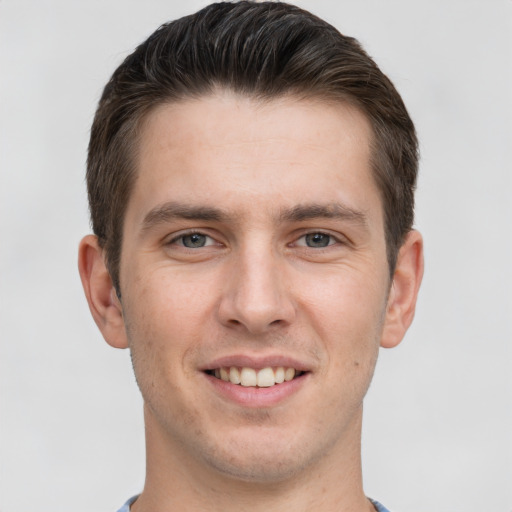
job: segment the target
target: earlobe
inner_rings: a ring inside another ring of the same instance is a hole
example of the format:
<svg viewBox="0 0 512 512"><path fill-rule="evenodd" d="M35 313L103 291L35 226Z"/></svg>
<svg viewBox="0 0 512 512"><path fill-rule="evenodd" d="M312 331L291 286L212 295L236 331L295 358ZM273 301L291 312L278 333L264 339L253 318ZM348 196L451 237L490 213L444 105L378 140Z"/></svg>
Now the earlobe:
<svg viewBox="0 0 512 512"><path fill-rule="evenodd" d="M414 317L416 302L423 274L424 265L423 260L423 242L421 234L414 230L408 233L398 255L397 262L388 299L384 327L381 342L381 347L392 348L399 344L402 340Z"/></svg>
<svg viewBox="0 0 512 512"><path fill-rule="evenodd" d="M116 348L127 348L128 346L121 303L118 298L109 273L105 264L103 251L98 243L97 236L89 235L82 239L79 248L79 254L78 263L81 280L91 313L105 340L112 346Z"/></svg>

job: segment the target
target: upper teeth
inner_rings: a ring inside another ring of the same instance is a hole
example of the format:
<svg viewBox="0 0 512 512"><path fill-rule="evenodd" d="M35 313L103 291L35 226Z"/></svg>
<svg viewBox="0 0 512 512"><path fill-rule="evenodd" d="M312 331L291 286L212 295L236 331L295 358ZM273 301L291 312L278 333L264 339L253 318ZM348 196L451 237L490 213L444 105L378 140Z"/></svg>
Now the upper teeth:
<svg viewBox="0 0 512 512"><path fill-rule="evenodd" d="M237 368L239 367L222 367L214 371L216 377L228 382L235 384L240 384L246 387L252 386L265 387L269 387L283 382L292 380L298 372L294 368L276 367L277 368L268 367L258 370L247 367Z"/></svg>

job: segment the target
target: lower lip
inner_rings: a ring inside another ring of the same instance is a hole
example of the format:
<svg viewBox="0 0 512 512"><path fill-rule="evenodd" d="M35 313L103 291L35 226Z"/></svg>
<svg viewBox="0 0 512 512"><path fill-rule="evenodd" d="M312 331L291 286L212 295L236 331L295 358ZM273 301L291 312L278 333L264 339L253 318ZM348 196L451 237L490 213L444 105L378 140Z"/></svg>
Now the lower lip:
<svg viewBox="0 0 512 512"><path fill-rule="evenodd" d="M222 397L245 407L256 408L260 408L271 407L279 404L299 391L309 378L310 373L305 373L298 377L288 381L268 387L246 387L221 380L209 374L203 373L206 378L216 393Z"/></svg>

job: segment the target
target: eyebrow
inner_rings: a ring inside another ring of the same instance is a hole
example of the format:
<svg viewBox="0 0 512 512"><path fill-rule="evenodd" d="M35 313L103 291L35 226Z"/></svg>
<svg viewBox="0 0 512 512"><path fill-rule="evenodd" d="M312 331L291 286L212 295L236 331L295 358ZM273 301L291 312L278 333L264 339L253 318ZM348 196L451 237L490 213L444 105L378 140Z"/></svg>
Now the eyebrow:
<svg viewBox="0 0 512 512"><path fill-rule="evenodd" d="M178 219L209 221L214 221L221 222L227 220L227 215L219 209L205 206L194 206L173 202L169 202L158 206L149 211L145 216L142 223L142 231L147 231L156 226L162 224Z"/></svg>
<svg viewBox="0 0 512 512"><path fill-rule="evenodd" d="M179 219L202 221L227 222L238 216L215 207L190 205L177 202L168 202L151 209L145 216L142 223L142 232L149 231L155 226ZM310 204L297 205L292 208L281 210L277 217L280 222L298 222L324 218L351 221L364 227L368 224L366 215L363 211L357 210L340 203L334 203L322 204L312 203Z"/></svg>
<svg viewBox="0 0 512 512"><path fill-rule="evenodd" d="M345 220L357 223L365 227L368 225L367 216L363 211L357 210L340 203L318 204L314 203L310 204L298 205L290 209L281 212L280 217L280 221L297 222L322 218Z"/></svg>

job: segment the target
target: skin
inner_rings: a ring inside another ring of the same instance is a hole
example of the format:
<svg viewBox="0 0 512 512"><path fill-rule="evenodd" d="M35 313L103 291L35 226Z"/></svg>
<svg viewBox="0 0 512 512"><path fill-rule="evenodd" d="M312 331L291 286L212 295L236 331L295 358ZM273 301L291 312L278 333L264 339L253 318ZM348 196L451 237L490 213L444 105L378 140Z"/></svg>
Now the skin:
<svg viewBox="0 0 512 512"><path fill-rule="evenodd" d="M91 311L108 344L131 350L136 377L145 402L147 477L144 491L132 508L135 512L154 510L373 511L362 490L360 452L362 406L376 363L379 346L397 346L411 322L423 269L421 235L412 230L400 251L392 284L386 257L382 203L368 165L371 129L364 115L348 105L289 98L262 102L221 91L211 96L157 107L147 118L142 130L138 163L139 174L126 211L120 273L122 302L117 298L95 236L84 237L80 248L79 267ZM228 357L287 358L308 370L295 388L272 404L233 400L220 392L217 382L203 371L219 358Z"/></svg>

